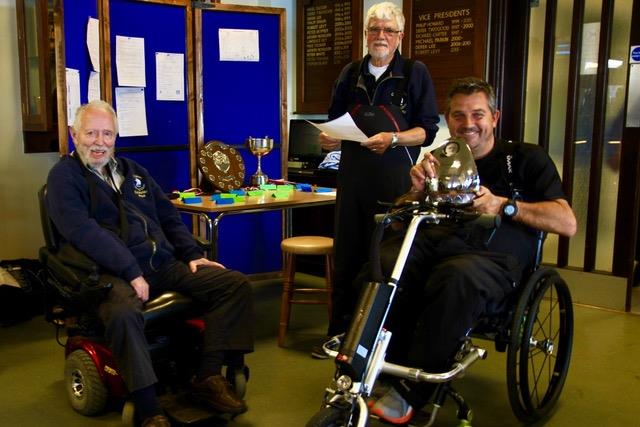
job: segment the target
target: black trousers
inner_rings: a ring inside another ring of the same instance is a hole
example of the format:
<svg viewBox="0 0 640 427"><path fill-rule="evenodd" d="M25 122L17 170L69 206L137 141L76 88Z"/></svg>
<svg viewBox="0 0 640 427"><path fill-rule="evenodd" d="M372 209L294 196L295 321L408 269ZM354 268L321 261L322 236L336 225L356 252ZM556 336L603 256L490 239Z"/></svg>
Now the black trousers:
<svg viewBox="0 0 640 427"><path fill-rule="evenodd" d="M243 274L233 270L202 267L195 273L191 273L188 266L182 262L174 261L165 266L158 272L145 278L150 284L150 300L169 290L176 291L190 297L201 307L204 314L205 329L203 349L204 357L209 353L230 350L241 352L253 352L254 332L254 320L252 290L249 281ZM143 305L128 282L113 276L104 275L100 280L113 283L113 288L98 308L98 313L105 327L105 337L111 349L121 375L130 392L155 384L157 380L148 350L144 330Z"/></svg>
<svg viewBox="0 0 640 427"><path fill-rule="evenodd" d="M342 146L341 162L338 177L338 187L336 205L334 248L334 270L333 313L328 330L328 335L332 336L346 331L351 314L356 305L358 294L356 279L363 266L369 260L370 243L375 227L374 214L387 212L388 207L379 202L390 204L409 189L411 185L409 171L415 161L411 156L417 156L418 148L410 150L405 147L387 150L383 155L375 154L356 143L346 141Z"/></svg>
<svg viewBox="0 0 640 427"><path fill-rule="evenodd" d="M516 259L507 254L486 251L471 238L468 231L426 228L418 231L398 285L398 290L385 327L393 333L386 360L401 364L421 368L431 372L441 372L449 369L452 358L460 347L461 342L483 314L496 309L504 300L520 279L521 271ZM382 243L381 252L383 272L388 278L395 262L404 236L397 236ZM420 407L429 399L433 386L428 383L407 385L408 393L402 393L415 406Z"/></svg>

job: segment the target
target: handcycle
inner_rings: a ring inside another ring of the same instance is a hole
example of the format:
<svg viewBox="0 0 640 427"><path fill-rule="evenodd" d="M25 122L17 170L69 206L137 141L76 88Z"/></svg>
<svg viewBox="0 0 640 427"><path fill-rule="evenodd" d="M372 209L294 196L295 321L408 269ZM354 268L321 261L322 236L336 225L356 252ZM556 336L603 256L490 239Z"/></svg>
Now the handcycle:
<svg viewBox="0 0 640 427"><path fill-rule="evenodd" d="M524 423L530 423L541 419L548 415L559 398L568 372L571 355L573 331L573 312L570 292L565 282L554 269L540 265L544 233L538 233L538 248L532 272L507 299L502 309L483 317L473 331L466 337L449 370L444 372L427 372L419 368L398 365L384 360L392 335L385 325L406 260L419 227L434 225L472 223L479 227L490 228L499 226L499 217L467 211L468 201L463 194L459 204L422 196L377 218L378 224L372 243L371 260L373 280L363 288L347 333L333 338L323 345L324 352L335 359L336 369L331 385L327 387L321 408L307 423L307 427L363 427L368 424L369 412L366 400L382 374L419 382L429 382L438 384L433 396L430 414L424 426L432 426L447 397L451 397L458 406L457 415L461 426L471 426L472 411L461 395L455 391L451 383L454 379L462 377L472 364L487 357L487 350L473 344L472 337L487 338L494 341L497 351L507 351L507 383L509 399L514 415ZM402 245L389 278L382 278L379 265L379 245L385 228L392 224L409 220Z"/></svg>

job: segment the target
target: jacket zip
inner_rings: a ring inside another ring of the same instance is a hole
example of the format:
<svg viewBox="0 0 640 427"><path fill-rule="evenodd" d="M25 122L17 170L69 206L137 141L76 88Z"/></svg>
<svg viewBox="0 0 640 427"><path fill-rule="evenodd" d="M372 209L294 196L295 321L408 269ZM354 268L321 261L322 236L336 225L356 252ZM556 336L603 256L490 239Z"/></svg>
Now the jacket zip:
<svg viewBox="0 0 640 427"><path fill-rule="evenodd" d="M134 215L135 215L142 220L144 226L144 230L146 238L151 244L152 248L152 252L149 258L149 266L153 272L158 271L153 265L153 258L157 252L157 242L149 235L148 228L148 224L146 220L143 215L139 213L132 207L132 211Z"/></svg>

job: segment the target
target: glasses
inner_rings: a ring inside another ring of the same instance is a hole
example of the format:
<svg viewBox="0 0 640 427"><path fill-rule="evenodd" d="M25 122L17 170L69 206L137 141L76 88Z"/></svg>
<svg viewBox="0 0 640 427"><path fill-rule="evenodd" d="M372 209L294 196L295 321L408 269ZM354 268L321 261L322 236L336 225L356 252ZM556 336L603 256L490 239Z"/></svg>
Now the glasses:
<svg viewBox="0 0 640 427"><path fill-rule="evenodd" d="M110 142L114 140L116 135L114 131L108 130L101 130L93 129L83 130L83 134L85 138L96 141L101 133L104 141Z"/></svg>
<svg viewBox="0 0 640 427"><path fill-rule="evenodd" d="M382 32L387 36L393 36L403 31L400 30L395 30L391 28L385 27L386 28L376 27L370 27L366 29L369 34L377 35L381 32Z"/></svg>

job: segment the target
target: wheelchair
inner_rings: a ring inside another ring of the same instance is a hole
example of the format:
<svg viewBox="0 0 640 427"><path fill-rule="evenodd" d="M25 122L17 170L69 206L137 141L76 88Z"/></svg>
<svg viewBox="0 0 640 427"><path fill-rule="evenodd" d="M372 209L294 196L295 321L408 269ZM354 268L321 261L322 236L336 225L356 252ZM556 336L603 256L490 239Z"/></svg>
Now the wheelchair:
<svg viewBox="0 0 640 427"><path fill-rule="evenodd" d="M103 336L103 327L94 308L111 287L109 283L103 284L99 282L100 271L92 260L70 246L61 244L61 238L46 209L46 185L38 193L41 222L46 245L39 250L39 258L46 271L46 320L56 326L56 340L65 350L64 385L69 402L74 410L85 416L95 416L111 408L122 407L122 417L124 425L135 425L135 409L131 401L127 401L128 392ZM195 406L189 402L188 385L195 372L201 350L204 323L191 299L176 292L166 292L145 304L143 314L145 321L145 333L154 369L159 380L157 387L159 400L168 415L178 424L189 425L221 416L203 407ZM240 397L244 397L250 370L246 367L235 369L226 368L226 376ZM211 250L211 240L198 239L205 253ZM62 342L60 333L66 330L66 341Z"/></svg>
<svg viewBox="0 0 640 427"><path fill-rule="evenodd" d="M466 337L449 371L434 373L386 362L385 357L392 333L383 327L394 297L397 283L401 275L417 230L421 226L473 222L478 226L489 229L499 226L500 217L469 212L452 205L432 203L428 201L414 202L376 218L378 225L372 241L372 261L374 282L368 283L363 290L347 333L333 338L323 346L326 353L335 359L336 369L331 385L327 387L321 408L307 423L307 427L363 427L368 425L369 415L366 399L370 396L380 375L384 374L408 380L437 383L431 402L431 413L422 426L432 426L439 410L450 396L458 405L457 416L460 426L471 426L472 411L461 395L452 387L452 381L463 376L473 363L486 358L488 351L473 344L472 337L494 340L496 351L507 352L506 372L509 401L515 416L525 424L535 422L549 415L562 391L570 364L573 335L573 312L571 296L567 285L555 270L540 265L544 234L539 232L535 266L528 279L522 281L501 309L482 318L472 332ZM390 277L383 280L374 279L382 276L379 266L379 246L385 227L409 220L403 242Z"/></svg>

